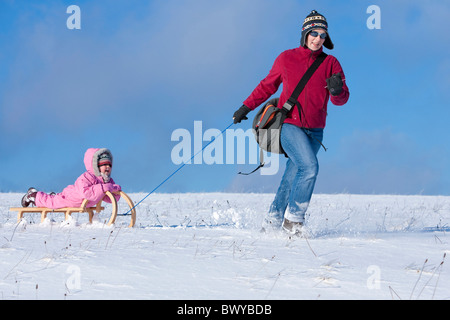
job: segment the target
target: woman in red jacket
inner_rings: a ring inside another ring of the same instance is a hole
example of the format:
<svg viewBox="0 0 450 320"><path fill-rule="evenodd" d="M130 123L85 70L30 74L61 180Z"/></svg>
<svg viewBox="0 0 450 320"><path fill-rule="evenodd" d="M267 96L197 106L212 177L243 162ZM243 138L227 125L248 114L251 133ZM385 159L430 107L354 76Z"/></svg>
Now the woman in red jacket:
<svg viewBox="0 0 450 320"><path fill-rule="evenodd" d="M265 230L282 228L289 233L296 234L301 234L301 229L305 221L305 214L311 198L319 169L317 154L322 144L323 132L326 122L328 100L337 105L344 105L349 100L349 92L341 65L334 56L328 55L310 79L297 100L297 106L293 108L287 117L282 128L280 139L283 149L288 157L284 174L277 193L263 224ZM285 51L278 56L267 77L263 79L234 115L234 122L238 123L242 120L247 119L246 115L264 102L277 91L282 82L283 88L277 107L282 107L291 95L303 75L309 67L322 52L324 46L330 50L334 47L328 32L328 25L324 16L313 10L303 22L300 47Z"/></svg>

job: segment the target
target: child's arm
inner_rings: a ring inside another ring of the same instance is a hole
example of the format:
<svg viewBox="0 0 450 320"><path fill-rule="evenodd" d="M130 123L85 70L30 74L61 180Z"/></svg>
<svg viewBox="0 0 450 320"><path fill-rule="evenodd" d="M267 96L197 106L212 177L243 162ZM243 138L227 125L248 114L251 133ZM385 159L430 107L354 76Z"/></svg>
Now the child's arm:
<svg viewBox="0 0 450 320"><path fill-rule="evenodd" d="M115 183L113 179L111 179L109 183L102 184L103 188L106 191L104 192L108 191L112 192L117 202L118 201L120 200L120 195L113 192L117 192L121 191L121 186L116 184ZM111 203L111 200L108 198L110 197L105 196L103 199L103 201L105 201L109 203Z"/></svg>
<svg viewBox="0 0 450 320"><path fill-rule="evenodd" d="M98 179L93 175L88 172L86 172L78 178L75 183L75 187L77 191L79 198L89 200L89 202L93 202L98 203L104 196L105 191L102 184L98 183Z"/></svg>
<svg viewBox="0 0 450 320"><path fill-rule="evenodd" d="M109 183L99 183L98 178L88 172L86 172L79 177L75 183L75 187L78 193L78 197L81 199L86 199L90 202L94 203L98 203L102 199L110 203L109 197L105 196L105 192L108 191L112 192L112 193L121 191L121 187L118 185L111 179ZM120 200L120 195L114 194L116 200Z"/></svg>

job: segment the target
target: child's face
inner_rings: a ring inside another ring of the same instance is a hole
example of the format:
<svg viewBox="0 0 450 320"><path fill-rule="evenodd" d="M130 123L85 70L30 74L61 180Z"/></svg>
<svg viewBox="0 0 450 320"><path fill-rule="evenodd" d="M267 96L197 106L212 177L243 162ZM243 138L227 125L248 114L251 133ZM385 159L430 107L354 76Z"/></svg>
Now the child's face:
<svg viewBox="0 0 450 320"><path fill-rule="evenodd" d="M101 165L99 168L101 173L106 174L108 176L112 175L111 174L112 168L110 164L104 164L106 165Z"/></svg>

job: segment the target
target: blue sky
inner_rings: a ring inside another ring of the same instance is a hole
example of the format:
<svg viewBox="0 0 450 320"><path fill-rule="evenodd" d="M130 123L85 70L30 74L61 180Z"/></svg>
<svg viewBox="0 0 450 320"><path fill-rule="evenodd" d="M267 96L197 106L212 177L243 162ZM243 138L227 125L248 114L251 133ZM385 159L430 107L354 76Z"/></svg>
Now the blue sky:
<svg viewBox="0 0 450 320"><path fill-rule="evenodd" d="M195 121L202 121L203 131L212 128L221 130L229 126L233 114L269 70L278 54L299 45L302 21L313 8L326 16L335 49L327 52L337 57L343 67L350 90L350 100L345 106L337 107L330 103L324 142L329 151L319 151L320 172L316 187L316 193L423 194L450 195L449 137L450 38L446 35L450 27L450 5L445 1L339 1L258 0L72 1L49 1L1 0L0 9L0 192L25 192L30 185L44 191L60 191L84 172L83 156L86 149L92 147L109 147L115 158L113 176L126 192L149 192L177 168L171 158L171 151L178 144L170 138L175 129L185 129L193 133ZM237 172L253 169L255 164L188 164L157 192L199 192L204 191L275 192L283 167L277 175L265 176L256 173L249 177L237 176ZM68 5L79 5L81 12L81 30L69 30L66 25ZM381 11L381 29L368 29L366 22L370 15L366 11L370 5L378 5ZM250 120L231 128L247 130L251 125Z"/></svg>

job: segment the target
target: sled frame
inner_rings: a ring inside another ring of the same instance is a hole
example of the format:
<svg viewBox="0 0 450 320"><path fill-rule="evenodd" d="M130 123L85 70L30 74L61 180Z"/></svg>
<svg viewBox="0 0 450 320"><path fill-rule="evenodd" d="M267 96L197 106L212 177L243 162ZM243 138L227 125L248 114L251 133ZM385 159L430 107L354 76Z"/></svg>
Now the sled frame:
<svg viewBox="0 0 450 320"><path fill-rule="evenodd" d="M102 205L103 200L101 200L97 203L95 207L86 207L89 201L86 199L84 199L80 207L66 207L58 209L52 209L44 207L14 207L10 208L10 211L18 211L17 221L20 222L23 218L24 213L41 213L41 223L45 220L49 212L61 212L65 214L65 220L67 220L71 217L72 213L83 213L85 212L89 214L89 222L92 223L94 214L94 212L99 213L106 209ZM129 196L125 192L121 191L117 192L127 203L131 210L130 213L131 219L130 223L128 227L134 227L136 220L136 211L133 202ZM109 226L115 223L115 221L118 215L118 207L117 202L113 194L109 191L105 192L105 194L111 201L112 207L112 211L111 215L107 224Z"/></svg>

